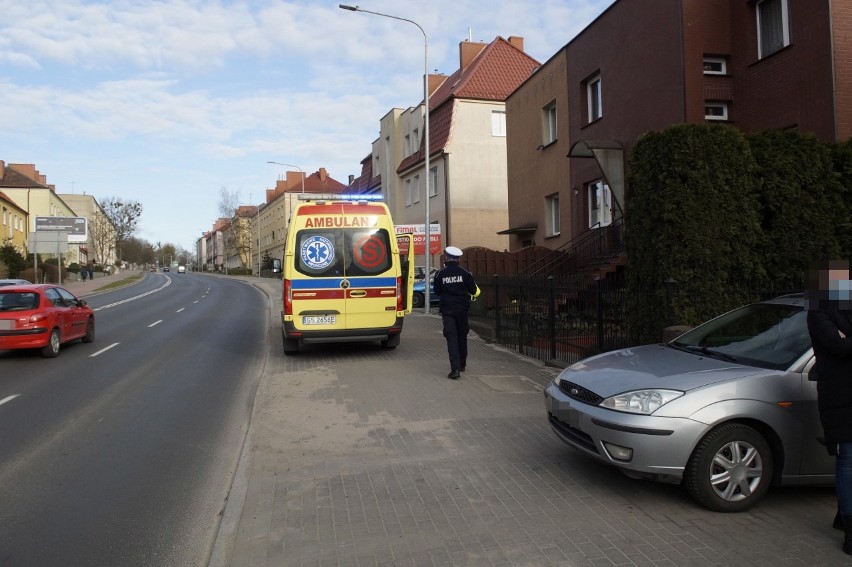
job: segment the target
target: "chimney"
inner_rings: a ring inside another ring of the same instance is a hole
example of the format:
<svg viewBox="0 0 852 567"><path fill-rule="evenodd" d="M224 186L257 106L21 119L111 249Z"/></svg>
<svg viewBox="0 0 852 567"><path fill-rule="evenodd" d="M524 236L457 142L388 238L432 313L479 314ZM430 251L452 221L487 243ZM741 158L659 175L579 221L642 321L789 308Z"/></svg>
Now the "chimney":
<svg viewBox="0 0 852 567"><path fill-rule="evenodd" d="M436 74L428 74L428 91L430 98L434 93L446 79L446 75Z"/></svg>
<svg viewBox="0 0 852 567"><path fill-rule="evenodd" d="M6 166L4 160L0 160L0 180L4 179L5 175Z"/></svg>
<svg viewBox="0 0 852 567"><path fill-rule="evenodd" d="M353 185L355 177L352 173L348 177L348 184L349 186ZM0 163L2 163L1 161Z"/></svg>
<svg viewBox="0 0 852 567"><path fill-rule="evenodd" d="M517 49L523 52L524 50L524 38L519 36L511 36L508 38L508 42Z"/></svg>
<svg viewBox="0 0 852 567"><path fill-rule="evenodd" d="M460 49L460 69L462 70L466 69L473 60L488 44L477 42L463 41L459 43Z"/></svg>
<svg viewBox="0 0 852 567"><path fill-rule="evenodd" d="M322 182L327 181L328 177L327 171L326 168L322 167L320 168L319 169L319 177Z"/></svg>

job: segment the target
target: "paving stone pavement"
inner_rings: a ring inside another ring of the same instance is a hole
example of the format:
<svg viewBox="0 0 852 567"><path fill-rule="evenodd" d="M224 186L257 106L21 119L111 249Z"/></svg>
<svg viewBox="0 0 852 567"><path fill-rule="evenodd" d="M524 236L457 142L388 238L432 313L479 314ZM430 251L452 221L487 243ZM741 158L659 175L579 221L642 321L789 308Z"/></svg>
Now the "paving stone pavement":
<svg viewBox="0 0 852 567"><path fill-rule="evenodd" d="M833 488L773 488L764 500L748 512L722 515L696 506L681 487L631 479L572 450L549 431L541 390L557 370L471 335L467 370L457 382L446 378L449 367L438 316L416 313L406 319L401 346L390 351L371 344L316 345L293 357L283 356L279 329L280 281L242 278L263 290L269 297L269 354L257 392L250 429L210 562L210 566L615 566L819 566L852 565L852 559L840 550L842 535L831 527L836 502ZM125 273L92 282L67 284L72 293L85 297L110 282L133 275Z"/></svg>
<svg viewBox="0 0 852 567"><path fill-rule="evenodd" d="M471 335L467 370L457 382L446 378L449 368L439 317L420 313L407 317L400 347L385 351L376 344L316 345L293 357L283 356L277 319L280 291L277 282L260 282L270 297L269 357L258 390L247 442L210 564L214 566L576 566L833 565L852 564L840 549L842 535L831 527L835 506L833 488L776 488L754 509L740 514L718 514L696 506L681 487L631 479L574 451L551 433L545 414L542 389L557 370Z"/></svg>

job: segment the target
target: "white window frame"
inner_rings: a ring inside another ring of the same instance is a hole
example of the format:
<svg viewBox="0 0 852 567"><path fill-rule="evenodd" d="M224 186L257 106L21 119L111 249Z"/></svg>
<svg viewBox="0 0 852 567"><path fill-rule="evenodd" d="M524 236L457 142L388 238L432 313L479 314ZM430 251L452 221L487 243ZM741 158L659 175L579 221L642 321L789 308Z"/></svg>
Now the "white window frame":
<svg viewBox="0 0 852 567"><path fill-rule="evenodd" d="M405 190L406 202L406 206L411 206L412 202L412 184L410 178L406 180Z"/></svg>
<svg viewBox="0 0 852 567"><path fill-rule="evenodd" d="M703 71L704 75L727 75L727 59L723 57L715 57L705 56L703 59L704 66ZM713 66L718 66L718 69L708 69L708 65Z"/></svg>
<svg viewBox="0 0 852 567"><path fill-rule="evenodd" d="M602 108L602 87L601 76L599 73L588 80L586 85L587 105L587 113L588 123L593 122L603 117Z"/></svg>
<svg viewBox="0 0 852 567"><path fill-rule="evenodd" d="M419 131L416 127L413 131L412 136L412 153L418 152L420 143L419 138Z"/></svg>
<svg viewBox="0 0 852 567"><path fill-rule="evenodd" d="M720 121L728 121L728 102L710 101L705 101L705 120ZM722 111L718 114L714 114L707 111L712 108Z"/></svg>
<svg viewBox="0 0 852 567"><path fill-rule="evenodd" d="M555 142L558 138L557 130L558 120L556 101L554 100L542 109L542 144L545 146Z"/></svg>
<svg viewBox="0 0 852 567"><path fill-rule="evenodd" d="M788 0L758 0L755 5L755 10L757 30L758 54L758 59L762 59L786 47L790 44L789 22ZM772 30L776 32L780 31L781 43L770 46L764 46L764 29L763 20L767 17L768 7L775 2L779 3L781 12L780 30Z"/></svg>
<svg viewBox="0 0 852 567"><path fill-rule="evenodd" d="M612 206L611 191L609 186L601 180L598 180L587 184L588 209L589 217L589 227L595 227L600 228L612 224Z"/></svg>
<svg viewBox="0 0 852 567"><path fill-rule="evenodd" d="M438 170L437 166L433 167L430 167L430 181L429 196L434 197L438 195Z"/></svg>
<svg viewBox="0 0 852 567"><path fill-rule="evenodd" d="M415 175L413 179L412 204L419 203L421 199L420 196L420 175Z"/></svg>
<svg viewBox="0 0 852 567"><path fill-rule="evenodd" d="M560 219L559 196L559 192L545 196L545 209L547 237L560 236Z"/></svg>
<svg viewBox="0 0 852 567"><path fill-rule="evenodd" d="M506 137L506 112L503 110L491 110L491 131L492 137Z"/></svg>
<svg viewBox="0 0 852 567"><path fill-rule="evenodd" d="M411 149L411 138L409 134L405 134L404 139L404 153L405 157L407 157L412 154Z"/></svg>

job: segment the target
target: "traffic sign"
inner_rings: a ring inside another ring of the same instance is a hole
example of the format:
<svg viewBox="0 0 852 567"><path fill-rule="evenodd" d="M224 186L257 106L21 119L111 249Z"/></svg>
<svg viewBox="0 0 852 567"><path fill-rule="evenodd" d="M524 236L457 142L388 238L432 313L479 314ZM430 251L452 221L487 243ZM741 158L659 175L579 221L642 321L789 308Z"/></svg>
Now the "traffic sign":
<svg viewBox="0 0 852 567"><path fill-rule="evenodd" d="M72 242L84 243L88 241L87 220L85 217L35 217L35 228L36 232L66 231L68 236L67 241Z"/></svg>

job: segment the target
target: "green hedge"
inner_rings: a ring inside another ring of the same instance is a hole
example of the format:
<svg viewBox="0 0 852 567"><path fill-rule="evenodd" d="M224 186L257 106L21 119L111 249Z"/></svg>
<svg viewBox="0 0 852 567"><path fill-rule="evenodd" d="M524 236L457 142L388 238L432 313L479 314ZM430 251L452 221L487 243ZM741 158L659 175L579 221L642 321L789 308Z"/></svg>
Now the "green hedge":
<svg viewBox="0 0 852 567"><path fill-rule="evenodd" d="M801 281L810 261L850 255L852 244L849 213L852 209L852 141L833 145L819 142L815 137L793 131L770 131L746 136L735 128L723 125L677 125L660 132L649 133L640 138L631 153L625 209L625 245L629 260L626 272L629 323L632 329L648 329L648 340L659 340L651 336L672 321L690 326L748 301L755 281L774 289L788 289L790 282ZM667 279L676 282L669 295L664 283Z"/></svg>

